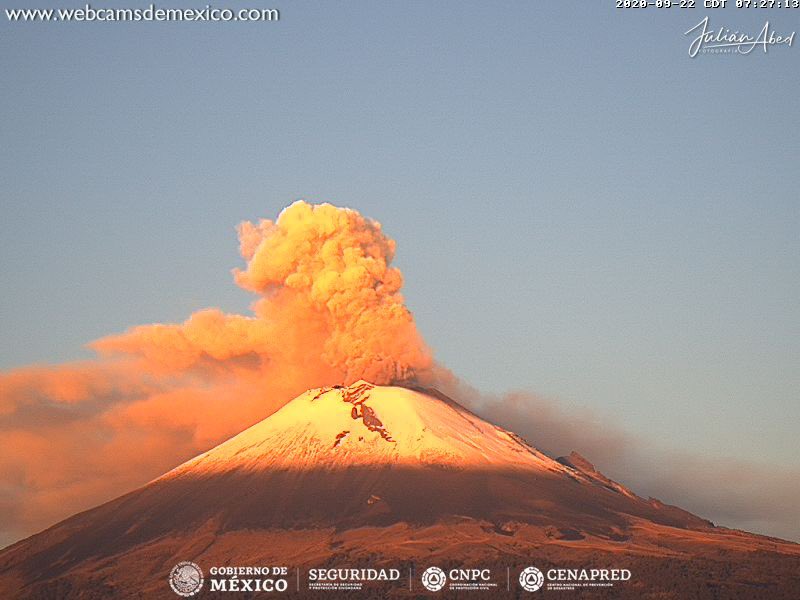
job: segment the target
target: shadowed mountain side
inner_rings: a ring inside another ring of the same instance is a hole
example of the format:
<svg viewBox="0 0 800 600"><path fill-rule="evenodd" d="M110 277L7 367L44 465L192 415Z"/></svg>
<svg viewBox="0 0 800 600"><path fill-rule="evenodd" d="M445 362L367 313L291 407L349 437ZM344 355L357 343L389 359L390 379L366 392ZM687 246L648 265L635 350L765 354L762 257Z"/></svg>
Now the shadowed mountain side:
<svg viewBox="0 0 800 600"><path fill-rule="evenodd" d="M202 477L183 476L175 479L159 480L109 503L74 516L36 536L20 542L0 553L0 573L9 567L22 568L29 577L44 572L55 576L90 558L120 553L164 536L210 528L219 534L242 530L335 528L341 530L367 526L384 527L400 522L425 527L453 515L484 521L501 530L509 523L521 523L608 539L628 539L631 516L676 528L709 529L709 523L680 509L663 505L656 506L599 488L588 488L577 481L516 471L454 470L432 468L385 467L332 470L292 470L251 473L232 472Z"/></svg>

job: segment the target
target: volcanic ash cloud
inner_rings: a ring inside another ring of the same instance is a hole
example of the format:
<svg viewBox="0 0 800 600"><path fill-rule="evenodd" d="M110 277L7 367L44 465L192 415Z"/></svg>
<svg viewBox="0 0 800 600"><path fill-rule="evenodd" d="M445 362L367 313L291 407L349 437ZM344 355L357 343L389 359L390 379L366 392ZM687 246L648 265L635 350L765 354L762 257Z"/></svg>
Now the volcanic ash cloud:
<svg viewBox="0 0 800 600"><path fill-rule="evenodd" d="M0 446L7 449L0 458L0 479L9 488L0 522L0 544L141 483L173 465L260 420L305 389L327 385L352 383L362 378L380 385L420 380L431 381L435 371L433 360L400 293L403 281L400 271L392 265L396 243L384 234L380 224L350 209L298 201L281 212L277 219L243 223L238 227L240 250L247 266L234 270L235 282L258 296L250 316L227 314L215 308L198 311L182 324L149 324L92 342L98 359L63 365L27 367L0 374Z"/></svg>
<svg viewBox="0 0 800 600"><path fill-rule="evenodd" d="M297 201L281 213L276 221L244 222L239 227L240 252L247 262L245 270L234 269L235 280L241 287L261 295L253 307L256 316L251 318L208 311L195 314L183 325L138 327L121 336L106 338L93 344L102 353L126 353L153 358L164 367L176 365L185 368L209 357L216 360L256 357L263 363L277 361L288 370L299 364L324 375L325 380L348 384L362 378L381 384L405 381L432 367L432 359L400 294L403 278L399 270L391 266L396 243L384 234L379 223L364 217L354 210ZM306 390L310 381L304 381L302 387Z"/></svg>

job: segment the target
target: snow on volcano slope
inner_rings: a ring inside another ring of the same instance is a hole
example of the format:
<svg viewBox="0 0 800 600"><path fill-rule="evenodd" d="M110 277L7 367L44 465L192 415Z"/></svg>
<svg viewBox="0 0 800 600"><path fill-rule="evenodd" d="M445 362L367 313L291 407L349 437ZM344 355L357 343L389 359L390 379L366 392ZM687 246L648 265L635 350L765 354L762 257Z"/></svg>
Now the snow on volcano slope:
<svg viewBox="0 0 800 600"><path fill-rule="evenodd" d="M420 466L433 465L453 467L530 469L566 474L568 469L527 444L514 434L486 422L454 402L422 392L400 387L377 387L362 380L350 386L308 390L269 417L209 451L185 463L163 477L175 477L187 472L195 474L241 470L336 468L377 465Z"/></svg>
<svg viewBox="0 0 800 600"><path fill-rule="evenodd" d="M150 496L152 514L166 515L172 504L169 498L195 497L191 506L181 509L187 521L199 523L213 516L227 527L256 527L330 525L349 527L372 523L410 522L429 523L452 514L501 523L510 520L553 524L565 528L608 532L625 526L631 516L680 527L706 527L710 523L680 509L642 499L596 471L549 458L516 435L487 422L435 390L422 390L374 385L360 380L352 385L308 390L267 418L216 447L180 465L144 488L141 501ZM222 495L229 496L224 505L218 505Z"/></svg>

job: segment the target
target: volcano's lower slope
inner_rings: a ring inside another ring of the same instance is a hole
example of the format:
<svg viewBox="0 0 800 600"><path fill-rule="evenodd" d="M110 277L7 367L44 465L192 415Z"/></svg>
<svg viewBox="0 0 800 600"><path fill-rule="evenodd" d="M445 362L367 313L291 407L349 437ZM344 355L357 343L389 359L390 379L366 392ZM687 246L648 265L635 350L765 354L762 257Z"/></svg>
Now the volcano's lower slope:
<svg viewBox="0 0 800 600"><path fill-rule="evenodd" d="M139 489L99 507L74 516L45 531L0 551L0 597L44 598L173 597L165 578L174 563L186 559L205 565L369 566L450 565L586 567L629 568L635 576L625 588L614 588L613 597L654 598L800 598L800 545L719 527L678 508L641 498L599 473L578 455L554 461L511 433L490 424L437 392L359 384L308 391L263 421ZM593 597L603 597L603 590L593 590Z"/></svg>

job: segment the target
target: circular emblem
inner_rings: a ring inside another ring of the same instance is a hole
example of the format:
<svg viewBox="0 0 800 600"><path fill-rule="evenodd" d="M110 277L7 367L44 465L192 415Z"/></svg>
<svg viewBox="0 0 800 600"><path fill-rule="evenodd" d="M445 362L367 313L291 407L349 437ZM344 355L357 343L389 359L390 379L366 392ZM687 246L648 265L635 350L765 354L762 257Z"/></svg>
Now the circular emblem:
<svg viewBox="0 0 800 600"><path fill-rule="evenodd" d="M436 592L442 589L445 585L447 579L443 570L437 567L430 567L423 572L421 579L423 586L430 591Z"/></svg>
<svg viewBox="0 0 800 600"><path fill-rule="evenodd" d="M182 561L173 567L169 576L169 582L172 589L175 593L183 597L189 597L195 595L202 587L204 579L202 571L198 565L192 562L186 561Z"/></svg>
<svg viewBox="0 0 800 600"><path fill-rule="evenodd" d="M529 592L534 592L540 589L544 583L544 576L540 570L532 566L526 568L520 573L519 582L522 588Z"/></svg>

